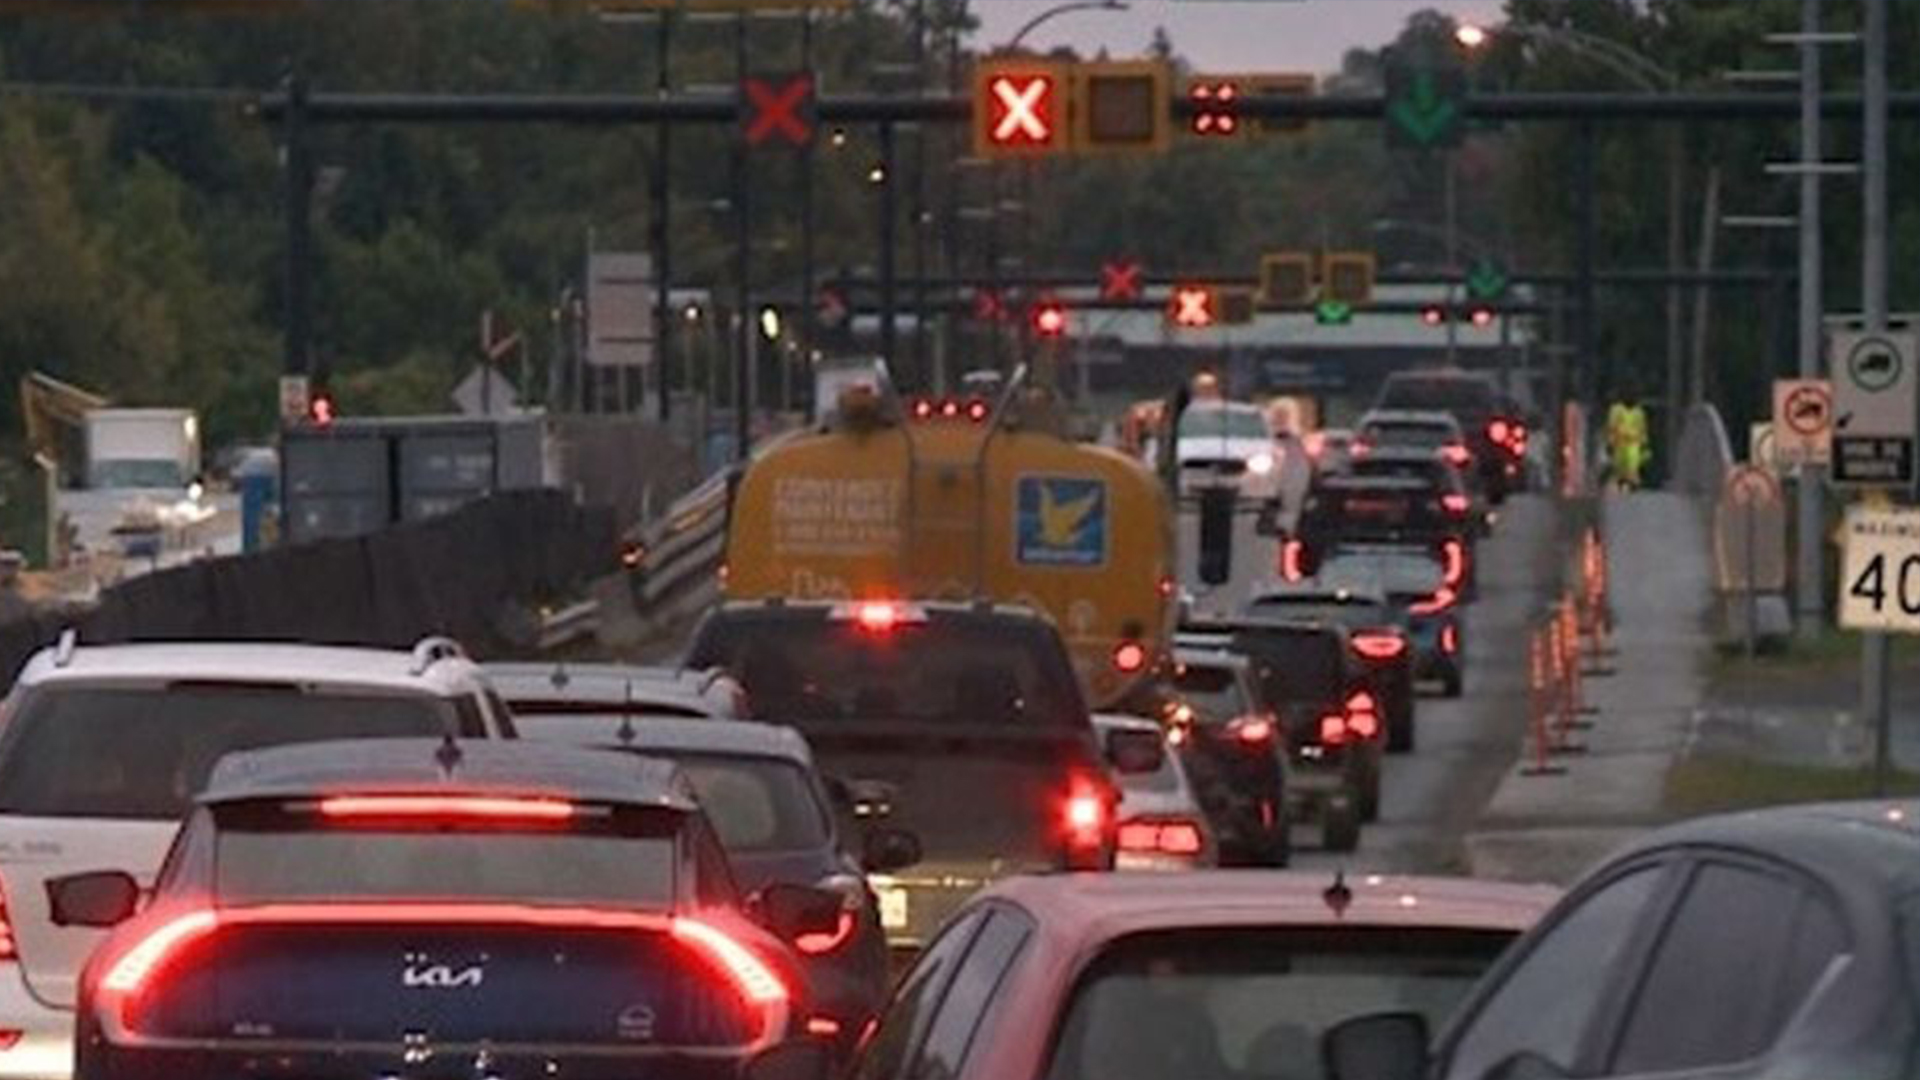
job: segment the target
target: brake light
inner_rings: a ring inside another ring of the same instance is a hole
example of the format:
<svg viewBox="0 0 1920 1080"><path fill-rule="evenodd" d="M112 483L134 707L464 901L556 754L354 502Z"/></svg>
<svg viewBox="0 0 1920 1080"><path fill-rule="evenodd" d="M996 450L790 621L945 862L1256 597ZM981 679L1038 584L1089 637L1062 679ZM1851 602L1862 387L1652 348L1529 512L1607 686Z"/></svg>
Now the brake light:
<svg viewBox="0 0 1920 1080"><path fill-rule="evenodd" d="M815 933L801 934L794 939L794 945L803 954L815 956L832 952L850 939L858 921L854 913L843 910L833 931L826 933Z"/></svg>
<svg viewBox="0 0 1920 1080"><path fill-rule="evenodd" d="M1288 539L1282 543L1280 554L1280 570L1282 578L1289 582L1300 582L1306 577L1304 568L1305 556L1305 543L1297 539Z"/></svg>
<svg viewBox="0 0 1920 1080"><path fill-rule="evenodd" d="M322 817L338 819L373 818L386 819L409 818L481 819L497 821L562 822L570 820L578 813L575 804L564 800L540 797L374 795L345 795L322 798L317 806Z"/></svg>
<svg viewBox="0 0 1920 1080"><path fill-rule="evenodd" d="M1158 594L1163 598L1171 598L1175 595L1177 588L1177 581L1170 575L1162 575L1157 582Z"/></svg>
<svg viewBox="0 0 1920 1080"><path fill-rule="evenodd" d="M214 930L220 918L214 911L202 910L181 915L161 925L116 959L101 981L102 990L126 997L137 995L156 971L188 944Z"/></svg>
<svg viewBox="0 0 1920 1080"><path fill-rule="evenodd" d="M1410 605L1409 610L1413 615L1422 616L1436 614L1449 608L1457 602L1458 596L1452 588L1443 587L1427 599Z"/></svg>
<svg viewBox="0 0 1920 1080"><path fill-rule="evenodd" d="M1347 730L1354 736L1361 739L1371 739L1379 735L1380 727L1377 702L1373 695L1365 691L1358 691L1350 696L1346 704L1347 714L1344 719Z"/></svg>
<svg viewBox="0 0 1920 1080"><path fill-rule="evenodd" d="M1443 446L1440 450L1440 454L1447 463L1458 468L1463 468L1470 464L1472 460L1471 452L1464 444L1456 443L1450 443Z"/></svg>
<svg viewBox="0 0 1920 1080"><path fill-rule="evenodd" d="M1244 717L1237 720L1231 725L1235 737L1244 744L1256 745L1268 742L1274 737L1274 723L1265 717Z"/></svg>
<svg viewBox="0 0 1920 1080"><path fill-rule="evenodd" d="M1061 807L1061 824L1066 845L1070 855L1081 857L1101 849L1106 841L1111 823L1108 803L1105 793L1087 779L1076 779L1070 787L1067 797Z"/></svg>
<svg viewBox="0 0 1920 1080"><path fill-rule="evenodd" d="M1112 662L1115 669L1123 674L1132 674L1144 669L1148 658L1146 648L1137 642L1127 641L1115 647L1112 656Z"/></svg>
<svg viewBox="0 0 1920 1080"><path fill-rule="evenodd" d="M1471 500L1467 495L1457 492L1449 492L1442 495L1441 500L1442 507L1449 513L1458 516L1467 514L1471 508Z"/></svg>
<svg viewBox="0 0 1920 1080"><path fill-rule="evenodd" d="M1495 444L1504 446L1509 444L1513 436L1513 428L1505 419L1494 419L1489 423L1487 431L1489 439Z"/></svg>
<svg viewBox="0 0 1920 1080"><path fill-rule="evenodd" d="M892 603L882 602L867 602L859 605L855 614L855 620L862 629L875 633L886 633L893 630L899 619L898 609Z"/></svg>
<svg viewBox="0 0 1920 1080"><path fill-rule="evenodd" d="M707 923L692 918L676 917L671 922L671 935L703 956L720 972L730 979L746 1001L754 1006L765 1007L785 1003L789 997L788 989L780 977L749 949L724 932Z"/></svg>
<svg viewBox="0 0 1920 1080"><path fill-rule="evenodd" d="M1375 633L1364 633L1353 636L1352 643L1355 652L1368 660L1383 661L1394 659L1402 655L1406 650L1407 644L1405 638L1397 634Z"/></svg>
<svg viewBox="0 0 1920 1080"><path fill-rule="evenodd" d="M1363 439L1355 438L1350 442L1348 450L1349 457L1356 458L1369 454L1372 450L1372 443Z"/></svg>
<svg viewBox="0 0 1920 1080"><path fill-rule="evenodd" d="M1189 821L1178 820L1170 821L1134 820L1120 825L1118 845L1121 850L1129 852L1188 856L1198 854L1203 846L1203 837L1197 825Z"/></svg>
<svg viewBox="0 0 1920 1080"><path fill-rule="evenodd" d="M1450 622L1442 627L1440 635L1440 646L1443 652L1450 655L1458 652L1459 645L1458 636L1458 630L1456 624Z"/></svg>
<svg viewBox="0 0 1920 1080"><path fill-rule="evenodd" d="M1350 739L1346 718L1337 714L1329 714L1322 717L1319 727L1319 741L1321 745L1329 747L1338 747L1343 745Z"/></svg>
<svg viewBox="0 0 1920 1080"><path fill-rule="evenodd" d="M0 878L0 962L9 961L17 959L17 946L12 927L4 880Z"/></svg>
<svg viewBox="0 0 1920 1080"><path fill-rule="evenodd" d="M842 1026L838 1020L828 1016L812 1016L807 1021L807 1031L809 1035L824 1038L836 1038L841 1034Z"/></svg>
<svg viewBox="0 0 1920 1080"><path fill-rule="evenodd" d="M990 406L984 401L976 399L969 402L966 408L968 419L976 423L984 422L990 414Z"/></svg>
<svg viewBox="0 0 1920 1080"><path fill-rule="evenodd" d="M947 399L942 404L940 409L942 417L950 419L958 417L961 411L961 407L957 401L953 399Z"/></svg>
<svg viewBox="0 0 1920 1080"><path fill-rule="evenodd" d="M1449 589L1458 587L1465 578L1467 557L1464 544L1456 539L1449 539L1443 542L1441 549L1443 560L1443 585Z"/></svg>

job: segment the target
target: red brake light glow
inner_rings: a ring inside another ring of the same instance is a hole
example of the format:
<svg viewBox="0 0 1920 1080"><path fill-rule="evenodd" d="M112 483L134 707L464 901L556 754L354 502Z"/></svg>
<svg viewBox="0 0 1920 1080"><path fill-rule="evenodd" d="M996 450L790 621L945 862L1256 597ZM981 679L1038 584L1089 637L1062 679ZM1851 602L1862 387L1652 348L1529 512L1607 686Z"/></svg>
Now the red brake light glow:
<svg viewBox="0 0 1920 1080"><path fill-rule="evenodd" d="M861 628L874 633L886 633L891 631L899 620L899 611L893 604L883 601L861 603L857 609L854 617Z"/></svg>
<svg viewBox="0 0 1920 1080"><path fill-rule="evenodd" d="M750 1004L762 1007L785 1003L790 994L783 981L752 951L719 929L696 919L676 917L671 922L671 934L677 939L705 957L720 971L728 976Z"/></svg>
<svg viewBox="0 0 1920 1080"><path fill-rule="evenodd" d="M794 945L803 954L815 956L833 952L850 939L857 924L855 912L843 910L834 930L829 933L819 933L801 934L794 939Z"/></svg>
<svg viewBox="0 0 1920 1080"><path fill-rule="evenodd" d="M1458 597L1454 590L1448 587L1443 587L1427 599L1410 605L1409 610L1414 615L1423 616L1436 614L1449 608L1457 601Z"/></svg>
<svg viewBox="0 0 1920 1080"><path fill-rule="evenodd" d="M828 1016L812 1016L807 1021L807 1031L809 1035L825 1038L836 1038L841 1034L842 1026L838 1020Z"/></svg>
<svg viewBox="0 0 1920 1080"><path fill-rule="evenodd" d="M1439 452L1446 462L1456 467L1464 468L1472 462L1472 456L1470 451L1464 444L1456 443L1450 443L1443 446Z"/></svg>
<svg viewBox="0 0 1920 1080"><path fill-rule="evenodd" d="M1456 588L1464 581L1466 570L1466 551L1463 543L1455 539L1450 539L1443 542L1441 549L1444 562L1443 573L1443 585L1450 590Z"/></svg>
<svg viewBox="0 0 1920 1080"><path fill-rule="evenodd" d="M564 800L540 797L481 796L358 795L324 797L319 803L319 812L324 817L338 819L446 818L503 821L560 822L571 820L578 813L575 804Z"/></svg>
<svg viewBox="0 0 1920 1080"><path fill-rule="evenodd" d="M1305 544L1297 539L1288 539L1282 543L1280 554L1280 570L1282 578L1289 582L1300 582L1306 577L1304 568L1305 554Z"/></svg>
<svg viewBox="0 0 1920 1080"><path fill-rule="evenodd" d="M1467 514L1471 508L1471 499L1467 495L1457 492L1449 492L1442 495L1441 501L1443 508L1449 513L1457 516Z"/></svg>
<svg viewBox="0 0 1920 1080"><path fill-rule="evenodd" d="M1441 628L1440 645L1443 652L1450 655L1456 653L1459 647L1457 626L1450 622Z"/></svg>
<svg viewBox="0 0 1920 1080"><path fill-rule="evenodd" d="M4 881L0 881L0 962L9 961L17 959L17 947L11 925L11 921Z"/></svg>
<svg viewBox="0 0 1920 1080"><path fill-rule="evenodd" d="M957 400L951 399L947 399L942 404L940 410L942 417L949 419L959 417L961 408Z"/></svg>
<svg viewBox="0 0 1920 1080"><path fill-rule="evenodd" d="M1203 838L1198 826L1188 821L1167 821L1137 820L1124 823L1120 826L1118 843L1121 850L1138 853L1153 853L1185 856L1198 854L1203 846Z"/></svg>
<svg viewBox="0 0 1920 1080"><path fill-rule="evenodd" d="M1101 792L1091 783L1082 778L1073 782L1061 811L1061 822L1068 848L1080 851L1100 848L1105 840L1109 821L1107 804Z"/></svg>
<svg viewBox="0 0 1920 1080"><path fill-rule="evenodd" d="M1274 737L1274 726L1272 721L1263 717L1246 717L1238 721L1234 726L1234 735L1244 744L1259 744L1269 742Z"/></svg>
<svg viewBox="0 0 1920 1080"><path fill-rule="evenodd" d="M1326 447L1326 436L1320 432L1312 432L1303 437L1302 441L1305 452L1311 457L1317 459L1323 455Z"/></svg>
<svg viewBox="0 0 1920 1080"><path fill-rule="evenodd" d="M924 420L929 419L934 415L935 407L931 400L924 398L914 399L911 409L913 418L917 420Z"/></svg>
<svg viewBox="0 0 1920 1080"><path fill-rule="evenodd" d="M1396 634L1374 633L1364 633L1353 636L1352 643L1355 652L1366 659L1378 661L1390 660L1401 656L1406 650L1407 644L1403 637Z"/></svg>
<svg viewBox="0 0 1920 1080"><path fill-rule="evenodd" d="M116 959L101 981L101 988L105 991L129 997L138 994L152 976L173 955L192 941L213 931L219 923L219 916L211 910L201 910L181 915L161 925Z"/></svg>
<svg viewBox="0 0 1920 1080"><path fill-rule="evenodd" d="M1346 718L1337 714L1329 714L1321 718L1319 730L1319 741L1323 746L1336 747L1344 745L1350 739Z"/></svg>
<svg viewBox="0 0 1920 1080"><path fill-rule="evenodd" d="M1354 736L1361 739L1370 739L1379 735L1380 725L1376 699L1368 691L1357 691L1349 697L1346 704L1347 714L1344 719L1347 730Z"/></svg>
<svg viewBox="0 0 1920 1080"><path fill-rule="evenodd" d="M976 399L969 402L966 408L968 419L976 423L984 422L990 416L990 407L985 401Z"/></svg>
<svg viewBox="0 0 1920 1080"><path fill-rule="evenodd" d="M1112 663L1116 670L1124 674L1131 674L1141 671L1146 665L1148 657L1146 648L1137 642L1125 641L1115 648L1112 655Z"/></svg>
<svg viewBox="0 0 1920 1080"><path fill-rule="evenodd" d="M1509 444L1512 438L1513 432L1511 425L1505 419L1493 419L1488 426L1488 435L1490 440L1496 444L1505 445Z"/></svg>

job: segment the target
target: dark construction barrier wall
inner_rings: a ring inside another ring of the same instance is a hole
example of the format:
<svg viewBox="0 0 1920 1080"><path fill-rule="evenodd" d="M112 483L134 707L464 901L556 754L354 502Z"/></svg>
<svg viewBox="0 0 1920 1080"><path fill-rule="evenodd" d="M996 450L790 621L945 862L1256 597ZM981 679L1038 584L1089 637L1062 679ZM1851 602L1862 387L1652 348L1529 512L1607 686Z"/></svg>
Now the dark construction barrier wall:
<svg viewBox="0 0 1920 1080"><path fill-rule="evenodd" d="M457 638L476 656L496 655L527 647L515 632L515 613L546 600L562 598L618 567L616 529L611 509L579 506L561 491L537 490L496 494L436 518L357 538L330 540L199 562L134 578L104 592L97 606L81 614L48 611L0 624L0 676L9 683L30 655L74 625L82 643L200 640L268 640L406 647L429 633Z"/></svg>

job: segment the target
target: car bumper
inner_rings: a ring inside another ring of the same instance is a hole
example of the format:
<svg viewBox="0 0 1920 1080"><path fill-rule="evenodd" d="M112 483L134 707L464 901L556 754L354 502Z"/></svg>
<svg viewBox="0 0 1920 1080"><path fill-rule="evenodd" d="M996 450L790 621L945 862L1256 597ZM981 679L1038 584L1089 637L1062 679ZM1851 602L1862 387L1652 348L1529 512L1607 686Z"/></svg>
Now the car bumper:
<svg viewBox="0 0 1920 1080"><path fill-rule="evenodd" d="M28 993L18 973L0 978L0 1033L18 1033L17 1038L0 1053L0 1080L67 1080L72 1075L74 1015L71 1011L48 1007Z"/></svg>
<svg viewBox="0 0 1920 1080"><path fill-rule="evenodd" d="M378 1077L405 1077L409 1080L472 1080L481 1076L507 1080L546 1080L557 1075L572 1080L649 1080L658 1076L677 1080L737 1080L743 1060L736 1056L594 1055L562 1050L549 1055L530 1052L494 1053L483 1047L448 1048L410 1057L397 1050L332 1052L315 1048L288 1053L268 1048L237 1047L222 1050L105 1048L92 1055L74 1080L255 1080L269 1076L305 1080L367 1080Z"/></svg>

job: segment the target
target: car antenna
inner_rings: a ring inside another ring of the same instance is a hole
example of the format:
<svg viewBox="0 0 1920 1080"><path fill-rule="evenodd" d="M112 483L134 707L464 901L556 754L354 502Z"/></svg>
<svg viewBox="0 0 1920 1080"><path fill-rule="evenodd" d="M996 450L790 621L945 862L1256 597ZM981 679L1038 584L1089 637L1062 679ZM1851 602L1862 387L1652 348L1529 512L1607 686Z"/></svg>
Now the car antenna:
<svg viewBox="0 0 1920 1080"><path fill-rule="evenodd" d="M464 754L453 733L449 731L443 735L443 740L435 752L434 759L449 779L463 760Z"/></svg>
<svg viewBox="0 0 1920 1080"><path fill-rule="evenodd" d="M570 683L570 676L565 667L564 661L556 661L554 668L549 677L550 684L557 690L563 689Z"/></svg>
<svg viewBox="0 0 1920 1080"><path fill-rule="evenodd" d="M628 678L625 684L625 707L622 712L621 723L616 733L616 737L623 746L631 746L636 736L632 721L632 713L634 700L632 679Z"/></svg>
<svg viewBox="0 0 1920 1080"><path fill-rule="evenodd" d="M1333 881L1322 893L1322 898L1336 918L1341 918L1353 901L1354 895L1351 889L1346 883L1343 868L1338 868Z"/></svg>

